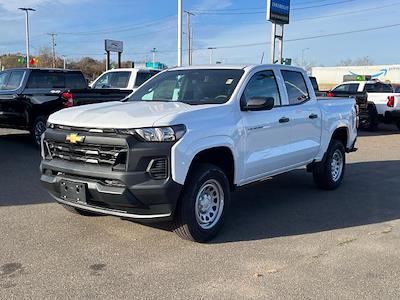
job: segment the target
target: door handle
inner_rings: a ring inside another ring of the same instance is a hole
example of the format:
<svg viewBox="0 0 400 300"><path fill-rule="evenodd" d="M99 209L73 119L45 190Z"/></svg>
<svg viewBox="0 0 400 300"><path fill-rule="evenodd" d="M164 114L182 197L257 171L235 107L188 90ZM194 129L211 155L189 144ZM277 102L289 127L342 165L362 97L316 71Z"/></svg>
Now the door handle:
<svg viewBox="0 0 400 300"><path fill-rule="evenodd" d="M290 122L290 119L286 117L281 117L283 118L279 119L279 123L286 123Z"/></svg>
<svg viewBox="0 0 400 300"><path fill-rule="evenodd" d="M309 114L309 119L317 119L319 116L316 114L311 114L310 116Z"/></svg>

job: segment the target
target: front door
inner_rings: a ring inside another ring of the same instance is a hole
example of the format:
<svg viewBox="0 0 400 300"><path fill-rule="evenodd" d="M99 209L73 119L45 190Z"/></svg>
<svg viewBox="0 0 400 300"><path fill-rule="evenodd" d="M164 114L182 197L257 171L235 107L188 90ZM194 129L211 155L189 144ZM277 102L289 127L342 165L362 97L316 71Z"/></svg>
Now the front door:
<svg viewBox="0 0 400 300"><path fill-rule="evenodd" d="M290 156L291 130L290 124L286 115L286 108L281 106L281 97L273 70L266 70L257 73L251 78L242 96L242 102L253 97L272 97L275 101L275 106L272 110L266 111L242 111L242 118L246 132L245 151L245 159L243 184L271 174L287 166L287 160Z"/></svg>

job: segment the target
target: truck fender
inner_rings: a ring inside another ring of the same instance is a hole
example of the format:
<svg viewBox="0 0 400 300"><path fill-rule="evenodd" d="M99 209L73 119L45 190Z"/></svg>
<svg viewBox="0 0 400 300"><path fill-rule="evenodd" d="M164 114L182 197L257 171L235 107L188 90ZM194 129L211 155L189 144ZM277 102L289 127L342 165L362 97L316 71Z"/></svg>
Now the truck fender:
<svg viewBox="0 0 400 300"><path fill-rule="evenodd" d="M225 147L231 150L234 162L238 161L238 153L237 153L234 141L228 136L214 136L212 137L207 137L195 140L189 143L184 143L183 144L184 140L180 141L172 148L171 155L171 171L172 179L176 182L183 185L185 182L190 168L194 158L201 152L207 150L220 147ZM234 181L235 183L237 179L237 167L235 162L234 164L234 172L235 176Z"/></svg>

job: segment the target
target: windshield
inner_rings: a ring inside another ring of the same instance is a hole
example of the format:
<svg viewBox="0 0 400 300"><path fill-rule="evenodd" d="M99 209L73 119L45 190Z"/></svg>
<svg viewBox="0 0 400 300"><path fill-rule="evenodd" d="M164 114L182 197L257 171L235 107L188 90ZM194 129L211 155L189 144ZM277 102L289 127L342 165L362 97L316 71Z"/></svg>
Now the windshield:
<svg viewBox="0 0 400 300"><path fill-rule="evenodd" d="M130 97L129 101L157 101L182 102L193 105L206 104L219 104L226 103L230 98L244 72L243 70L229 69L225 69L203 70L196 69L192 70L185 70L167 71L160 74L149 81L141 87Z"/></svg>

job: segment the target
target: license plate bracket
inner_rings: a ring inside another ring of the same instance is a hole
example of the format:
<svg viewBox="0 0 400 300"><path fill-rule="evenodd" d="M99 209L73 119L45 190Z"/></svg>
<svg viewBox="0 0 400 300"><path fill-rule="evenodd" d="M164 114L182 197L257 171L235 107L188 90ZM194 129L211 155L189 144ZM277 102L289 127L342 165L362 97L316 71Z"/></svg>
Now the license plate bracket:
<svg viewBox="0 0 400 300"><path fill-rule="evenodd" d="M74 202L79 202L86 203L87 193L87 187L85 183L76 182L64 180L60 180L60 194L62 199Z"/></svg>

